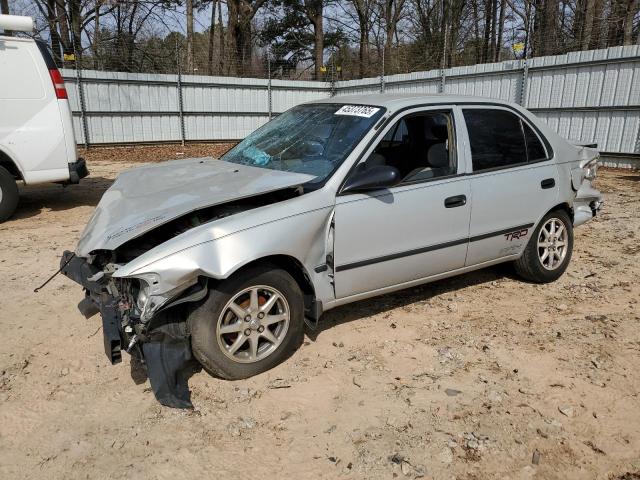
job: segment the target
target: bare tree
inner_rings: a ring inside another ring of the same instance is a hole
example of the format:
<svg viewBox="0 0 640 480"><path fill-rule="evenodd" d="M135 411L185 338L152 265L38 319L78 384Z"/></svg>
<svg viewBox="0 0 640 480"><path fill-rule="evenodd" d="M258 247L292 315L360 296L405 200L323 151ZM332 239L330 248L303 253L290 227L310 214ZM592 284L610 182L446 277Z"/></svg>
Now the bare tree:
<svg viewBox="0 0 640 480"><path fill-rule="evenodd" d="M194 63L193 40L194 28L193 5L193 0L186 0L186 35L187 63L186 68L188 73L193 73L194 69Z"/></svg>
<svg viewBox="0 0 640 480"><path fill-rule="evenodd" d="M265 4L266 0L227 0L228 19L227 40L227 46L234 56L230 72L241 75L249 72L252 59L252 21L259 9Z"/></svg>
<svg viewBox="0 0 640 480"><path fill-rule="evenodd" d="M358 46L359 50L358 59L359 75L361 78L369 75L369 63L370 59L369 52L369 35L371 31L373 23L373 17L375 5L373 0L349 0L355 11L358 23L359 41Z"/></svg>
<svg viewBox="0 0 640 480"><path fill-rule="evenodd" d="M313 54L314 60L314 68L315 78L318 79L321 77L321 71L324 61L324 31L323 22L324 0L303 0L304 10L307 17L313 28L314 42L314 50Z"/></svg>
<svg viewBox="0 0 640 480"><path fill-rule="evenodd" d="M392 54L391 56L393 41L397 30L398 24L404 11L405 0L382 0L381 5L382 10L381 17L383 19L385 31L384 48L385 71L392 70L385 67L391 64Z"/></svg>

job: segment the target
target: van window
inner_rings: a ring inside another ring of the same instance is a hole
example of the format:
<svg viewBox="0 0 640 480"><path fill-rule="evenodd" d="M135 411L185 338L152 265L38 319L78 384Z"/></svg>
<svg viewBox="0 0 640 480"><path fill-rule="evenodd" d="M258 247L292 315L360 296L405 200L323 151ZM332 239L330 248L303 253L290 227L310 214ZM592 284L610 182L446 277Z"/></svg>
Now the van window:
<svg viewBox="0 0 640 480"><path fill-rule="evenodd" d="M28 42L2 39L0 43L0 84L0 99L39 99L45 97L45 91L42 78L39 71L38 66L34 57L33 44Z"/></svg>

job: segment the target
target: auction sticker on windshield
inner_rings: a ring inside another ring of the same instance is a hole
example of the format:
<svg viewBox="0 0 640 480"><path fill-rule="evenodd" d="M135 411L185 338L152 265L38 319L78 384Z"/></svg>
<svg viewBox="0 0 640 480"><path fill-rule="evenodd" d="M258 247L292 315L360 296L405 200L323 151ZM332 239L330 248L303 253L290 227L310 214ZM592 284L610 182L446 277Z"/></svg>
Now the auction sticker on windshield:
<svg viewBox="0 0 640 480"><path fill-rule="evenodd" d="M339 110L335 112L335 115L345 115L362 117L369 118L378 112L381 108L376 107L357 105L343 105Z"/></svg>

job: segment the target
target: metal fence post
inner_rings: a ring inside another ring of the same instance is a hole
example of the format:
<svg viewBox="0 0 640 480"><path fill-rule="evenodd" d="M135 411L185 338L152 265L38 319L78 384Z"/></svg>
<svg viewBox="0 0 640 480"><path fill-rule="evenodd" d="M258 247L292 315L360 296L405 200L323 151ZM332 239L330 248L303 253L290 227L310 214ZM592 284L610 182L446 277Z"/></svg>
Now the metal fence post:
<svg viewBox="0 0 640 480"><path fill-rule="evenodd" d="M80 66L78 60L78 54L76 46L74 40L73 44L74 52L74 59L76 74L76 82L78 93L79 104L80 104L81 121L83 132L85 148L89 149L90 145L90 141L88 124L86 116L86 107L84 93L83 89L82 76Z"/></svg>
<svg viewBox="0 0 640 480"><path fill-rule="evenodd" d="M382 61L380 77L380 92L383 93L385 92L385 50L383 47L382 54Z"/></svg>
<svg viewBox="0 0 640 480"><path fill-rule="evenodd" d="M271 120L272 118L272 92L271 69L271 52L270 48L267 48L267 56L268 78L267 88L268 102L268 119Z"/></svg>
<svg viewBox="0 0 640 480"><path fill-rule="evenodd" d="M446 71L443 67L440 71L439 94L440 93L445 93L446 75Z"/></svg>
<svg viewBox="0 0 640 480"><path fill-rule="evenodd" d="M528 65L526 55L522 61L522 72L518 104L526 108L527 83L528 81Z"/></svg>
<svg viewBox="0 0 640 480"><path fill-rule="evenodd" d="M181 67L179 54L178 43L176 38L176 51L177 73L177 87L178 95L179 117L180 124L181 144L183 147L185 144L185 133L184 110L183 101L182 82Z"/></svg>

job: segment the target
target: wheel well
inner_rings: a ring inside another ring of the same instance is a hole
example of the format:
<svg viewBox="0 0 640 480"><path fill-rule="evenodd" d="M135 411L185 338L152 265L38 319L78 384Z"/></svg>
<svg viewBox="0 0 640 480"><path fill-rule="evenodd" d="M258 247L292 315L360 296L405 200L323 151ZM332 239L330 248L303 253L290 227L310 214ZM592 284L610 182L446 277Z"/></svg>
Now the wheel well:
<svg viewBox="0 0 640 480"><path fill-rule="evenodd" d="M17 166L9 156L4 152L0 149L0 166L4 168L18 180L23 180L22 174Z"/></svg>
<svg viewBox="0 0 640 480"><path fill-rule="evenodd" d="M316 297L315 290L307 272L303 265L296 258L286 255L272 255L257 259L245 265L238 270L234 274L245 269L253 267L257 265L271 265L282 269L288 272L296 281L302 291L305 303L305 310L311 309Z"/></svg>
<svg viewBox="0 0 640 480"><path fill-rule="evenodd" d="M571 220L572 224L574 220L574 214L573 210L569 204L565 202L557 205L550 209L547 213L557 210L562 210L566 212Z"/></svg>

